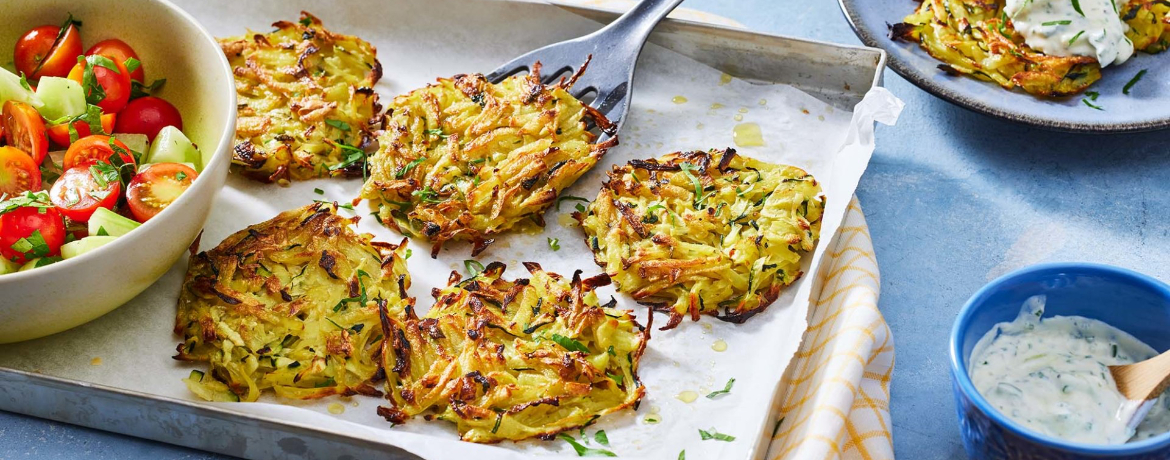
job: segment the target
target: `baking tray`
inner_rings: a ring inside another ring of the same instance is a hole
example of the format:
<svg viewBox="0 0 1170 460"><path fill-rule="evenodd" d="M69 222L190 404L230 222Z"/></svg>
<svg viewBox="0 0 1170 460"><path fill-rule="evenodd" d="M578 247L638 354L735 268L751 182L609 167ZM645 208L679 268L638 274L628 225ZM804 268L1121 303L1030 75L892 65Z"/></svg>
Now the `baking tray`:
<svg viewBox="0 0 1170 460"><path fill-rule="evenodd" d="M239 413L222 406L149 394L0 366L0 410L4 410L204 450L248 458L374 458L409 459L420 458L386 442L343 433L326 431L312 425L267 417ZM886 59L884 50L847 46L759 33L669 18L653 34L650 41L734 76L747 80L792 85L835 107L850 109L872 88L880 85ZM528 2L510 6L521 9L527 21L558 15L561 8L602 23L615 19L614 13L587 7ZM761 458L766 450L767 436L762 436L754 455ZM257 19L261 24L274 18Z"/></svg>

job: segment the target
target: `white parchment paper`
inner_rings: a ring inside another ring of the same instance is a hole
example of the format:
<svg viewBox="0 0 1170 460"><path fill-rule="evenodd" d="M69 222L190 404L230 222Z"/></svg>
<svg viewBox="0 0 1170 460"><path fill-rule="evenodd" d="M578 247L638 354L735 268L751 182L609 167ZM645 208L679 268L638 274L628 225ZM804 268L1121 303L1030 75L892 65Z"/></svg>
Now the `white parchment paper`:
<svg viewBox="0 0 1170 460"><path fill-rule="evenodd" d="M805 329L813 275L825 255L826 240L835 234L874 147L873 122L894 123L902 103L882 88L874 89L853 111L833 107L791 87L724 79L721 73L676 53L649 44L639 65L632 107L616 148L566 193L593 199L611 164L683 150L734 147L733 128L742 123L757 123L763 134L765 146L738 148L740 154L805 168L821 182L827 198L820 245L805 261L805 277L792 286L766 311L739 326L707 318L697 324L688 320L672 331L657 331L666 319L660 315L639 371L648 393L637 411L628 410L607 416L585 431L606 430L612 451L623 457L674 458L685 448L690 459L745 458L753 454L760 437L772 434L768 415L773 395ZM326 2L322 1L275 2L215 0L179 2L217 36L240 35L247 28L265 32L273 20L294 20L302 8L318 15L331 30L360 36L376 45L386 73L377 89L387 104L392 96L430 83L436 76L487 70L528 49L593 31L598 24L558 10L539 21L524 22L525 6L451 0ZM184 258L150 289L125 306L85 326L44 339L0 347L0 365L175 398L194 400L180 380L196 367L170 359L180 338L172 333L175 304L187 263ZM531 441L487 446L461 442L451 423L417 420L395 427L376 415L377 397L330 398L311 402L279 400L270 396L257 403L227 403L232 410L270 416L395 444L426 458L520 458L532 454L577 456L565 442ZM357 195L361 180L314 180L284 188L253 183L234 175L219 195L201 242L206 250L233 232L318 198L347 202ZM582 269L587 277L600 272L569 215L571 201L560 211L548 210L544 233L504 235L478 259L485 264L496 259L509 265L507 278L527 276L520 262L536 261L548 270L565 274ZM413 256L408 262L420 311L430 306L430 288L443 286L450 270L461 270L471 250L464 244L450 244L437 259L428 258L429 244L412 242ZM363 202L356 210L365 217L358 227L384 241L397 242L403 237L377 225ZM735 442L700 441L699 428L736 436ZM643 325L648 321L646 309L618 294L619 307L636 310ZM722 388L729 378L737 379L732 393L714 400L702 396ZM700 397L689 403L675 397L690 390ZM654 412L662 422L648 425L643 417ZM551 250L546 239L559 238L561 250ZM327 410L334 402L344 406L342 415ZM727 342L726 352L712 349L715 341ZM126 258L150 257L147 250Z"/></svg>

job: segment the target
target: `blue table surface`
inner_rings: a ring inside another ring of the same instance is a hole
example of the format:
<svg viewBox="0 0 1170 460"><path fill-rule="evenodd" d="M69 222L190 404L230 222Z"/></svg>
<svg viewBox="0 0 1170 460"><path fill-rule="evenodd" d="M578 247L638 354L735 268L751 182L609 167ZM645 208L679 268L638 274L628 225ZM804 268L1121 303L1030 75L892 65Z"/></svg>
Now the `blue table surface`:
<svg viewBox="0 0 1170 460"><path fill-rule="evenodd" d="M896 347L896 365L891 389L895 452L900 458L922 460L964 458L952 401L946 346L952 321L968 296L996 275L1024 265L1046 261L1075 260L1112 263L1170 280L1170 227L1168 132L1128 135L1076 135L1041 131L975 114L935 98L887 70L884 84L907 103L897 127L879 127L877 151L858 191L870 227L881 268L882 289L880 307L892 329ZM23 458L160 459L209 459L221 456L0 411L0 460ZM847 44L860 44L833 0L687 0L683 5L733 18L756 30ZM892 7L912 8L912 1L890 2Z"/></svg>

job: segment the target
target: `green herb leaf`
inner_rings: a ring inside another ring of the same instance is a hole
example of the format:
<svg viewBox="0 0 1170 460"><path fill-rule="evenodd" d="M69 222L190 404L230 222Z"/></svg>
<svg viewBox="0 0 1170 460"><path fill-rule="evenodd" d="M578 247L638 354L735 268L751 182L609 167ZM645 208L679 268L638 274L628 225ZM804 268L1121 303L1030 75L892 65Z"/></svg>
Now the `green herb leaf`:
<svg viewBox="0 0 1170 460"><path fill-rule="evenodd" d="M347 144L339 140L333 144L347 154L346 158L342 162L327 168L331 171L334 171L347 168L355 164L362 164L363 172L365 169L365 164L367 155L365 151L356 147Z"/></svg>
<svg viewBox="0 0 1170 460"><path fill-rule="evenodd" d="M579 456L583 457L588 456L595 456L618 457L615 453L607 450L590 448L583 445L570 435L562 433L558 435L558 436L570 444Z"/></svg>
<svg viewBox="0 0 1170 460"><path fill-rule="evenodd" d="M727 382L722 390L714 391L705 396L709 399L714 399L722 395L729 394L735 382L735 378L730 378Z"/></svg>
<svg viewBox="0 0 1170 460"><path fill-rule="evenodd" d="M51 250L44 239L39 229L28 236L19 239L10 246L12 250L36 258L47 256Z"/></svg>
<svg viewBox="0 0 1170 460"><path fill-rule="evenodd" d="M602 445L609 446L609 441L607 435L604 430L598 430L594 435L594 440Z"/></svg>
<svg viewBox="0 0 1170 460"><path fill-rule="evenodd" d="M51 203L48 192L42 191L33 193L30 191L23 194L10 197L5 194L0 194L0 215L25 207L35 207L39 209L46 209L56 207Z"/></svg>
<svg viewBox="0 0 1170 460"><path fill-rule="evenodd" d="M729 442L734 441L736 438L733 436L717 432L714 428L711 428L710 431L699 429L700 436L702 440L716 440L720 441Z"/></svg>
<svg viewBox="0 0 1170 460"><path fill-rule="evenodd" d="M312 19L308 17L304 17L299 20L299 23L304 26L310 26L312 23Z"/></svg>
<svg viewBox="0 0 1170 460"><path fill-rule="evenodd" d="M1089 98L1085 98L1081 100L1085 105L1096 110L1104 111L1105 109L1102 107L1091 102Z"/></svg>
<svg viewBox="0 0 1170 460"><path fill-rule="evenodd" d="M329 125L342 131L346 131L347 132L351 130L351 128L349 124L343 121L330 119L325 119L325 124Z"/></svg>
<svg viewBox="0 0 1170 460"><path fill-rule="evenodd" d="M396 179L400 179L404 177L412 170L420 164L424 162L427 159L424 157L420 157L410 162L398 170L395 175Z"/></svg>
<svg viewBox="0 0 1170 460"><path fill-rule="evenodd" d="M1045 22L1040 25L1044 26L1067 25L1072 24L1072 20L1059 20L1057 21L1051 21Z"/></svg>
<svg viewBox="0 0 1170 460"><path fill-rule="evenodd" d="M135 72L139 68L141 67L141 62L137 59L133 57L130 57L125 60L123 64L127 71L131 73Z"/></svg>
<svg viewBox="0 0 1170 460"><path fill-rule="evenodd" d="M703 195L703 188L701 182L691 171L698 171L698 168L688 162L685 162L680 165L680 169L684 174L692 183L695 189L695 195L693 205L695 209L699 208L704 198Z"/></svg>
<svg viewBox="0 0 1170 460"><path fill-rule="evenodd" d="M554 251L558 251L560 249L559 240L560 239L556 238L549 237L547 238L549 247Z"/></svg>
<svg viewBox="0 0 1170 460"><path fill-rule="evenodd" d="M685 449L681 451L680 452L677 459L678 460L685 460Z"/></svg>
<svg viewBox="0 0 1170 460"><path fill-rule="evenodd" d="M405 259L409 259L412 255L412 250L409 248L407 248L405 252Z"/></svg>
<svg viewBox="0 0 1170 460"><path fill-rule="evenodd" d="M1124 86L1123 90L1123 94L1128 95L1130 94L1130 90L1138 83L1147 72L1147 69L1142 69Z"/></svg>
<svg viewBox="0 0 1170 460"><path fill-rule="evenodd" d="M180 171L176 173L175 177L177 181L181 182L189 176L182 171Z"/></svg>
<svg viewBox="0 0 1170 460"><path fill-rule="evenodd" d="M585 353L589 353L588 348L583 344L577 340L554 333L549 337L564 348L570 351L576 351Z"/></svg>
<svg viewBox="0 0 1170 460"><path fill-rule="evenodd" d="M483 264L476 260L469 259L464 261L465 270L469 275L473 277L478 275L483 272L485 268Z"/></svg>
<svg viewBox="0 0 1170 460"><path fill-rule="evenodd" d="M136 81L131 81L131 94L130 98L131 100L150 95L166 83L166 78L162 79L158 79L154 81L149 85L144 85L143 83Z"/></svg>
<svg viewBox="0 0 1170 460"><path fill-rule="evenodd" d="M1010 35L1006 31L1006 26L1009 19L1005 10L1001 14L998 26L997 27L997 31L1003 36L1010 39Z"/></svg>
<svg viewBox="0 0 1170 460"><path fill-rule="evenodd" d="M1075 11L1081 15L1082 17L1086 16L1081 8L1079 0L1071 0L1072 5Z"/></svg>
<svg viewBox="0 0 1170 460"><path fill-rule="evenodd" d="M588 199L580 197L569 195L565 195L557 198L556 205L556 211L561 211L561 203L565 201L578 201L588 203L589 201Z"/></svg>
<svg viewBox="0 0 1170 460"><path fill-rule="evenodd" d="M105 226L99 226L97 233L97 236L110 236L104 227Z"/></svg>
<svg viewBox="0 0 1170 460"><path fill-rule="evenodd" d="M107 188L109 183L119 181L119 174L118 169L107 163L102 162L98 162L91 165L89 168L90 173L98 187L103 190Z"/></svg>
<svg viewBox="0 0 1170 460"><path fill-rule="evenodd" d="M1071 46L1079 38L1086 32L1083 30L1074 35L1068 42L1069 46Z"/></svg>
<svg viewBox="0 0 1170 460"><path fill-rule="evenodd" d="M27 91L32 91L32 89L30 85L27 80L26 76L24 72L20 72L20 85Z"/></svg>
<svg viewBox="0 0 1170 460"><path fill-rule="evenodd" d="M430 203L434 204L441 203L446 200L439 198L438 193L428 186L422 190L416 190L412 192L412 196L416 197L421 201L425 203Z"/></svg>
<svg viewBox="0 0 1170 460"><path fill-rule="evenodd" d="M437 136L443 139L445 139L450 136L449 135L442 133L444 132L440 129L429 129L425 130L425 134Z"/></svg>

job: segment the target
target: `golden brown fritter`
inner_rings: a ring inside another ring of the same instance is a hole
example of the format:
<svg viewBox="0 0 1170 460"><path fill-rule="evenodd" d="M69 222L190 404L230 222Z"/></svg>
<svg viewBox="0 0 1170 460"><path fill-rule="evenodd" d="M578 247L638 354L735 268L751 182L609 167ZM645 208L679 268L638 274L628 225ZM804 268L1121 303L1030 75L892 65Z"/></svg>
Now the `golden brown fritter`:
<svg viewBox="0 0 1170 460"><path fill-rule="evenodd" d="M356 37L333 33L324 28L320 20L303 11L299 22L280 21L272 25L278 30L265 34L249 32L246 36L221 39L221 44L235 75L238 98L238 117L233 162L237 170L252 179L286 184L290 181L333 176L364 177L366 149L372 148L374 136L370 131L380 129L383 116L373 87L383 74L374 46Z"/></svg>
<svg viewBox="0 0 1170 460"><path fill-rule="evenodd" d="M373 242L370 234L357 234L349 228L358 219L338 217L336 204L318 203L286 212L230 236L214 249L192 256L180 295L175 333L183 336L176 360L209 362L210 374L195 372L186 382L190 389L203 399L255 401L265 389L273 389L277 395L297 399L310 399L333 395L381 395L374 383L382 378L380 350L383 340L379 311L400 312L414 302L406 293L411 281L405 265L405 246Z"/></svg>
<svg viewBox="0 0 1170 460"><path fill-rule="evenodd" d="M733 149L671 153L659 159L631 161L627 166L614 166L596 200L583 212L574 213L586 234L586 243L594 253L595 261L612 277L619 290L670 314L670 320L663 329L675 328L687 314L696 322L702 314L710 314L727 321L741 323L773 303L783 288L801 277L801 255L812 251L818 238L824 203L819 183L810 175L797 167L772 164L737 155Z"/></svg>
<svg viewBox="0 0 1170 460"><path fill-rule="evenodd" d="M506 266L495 262L468 281L453 273L448 287L435 293L436 303L421 319L408 307L402 316L386 311L383 316L383 332L388 338L383 352L389 407L380 407L377 412L396 424L420 414L455 423L463 440L483 443L551 436L562 431L590 424L600 416L634 405L646 392L637 375L638 364L650 335L629 312L612 308L614 301L600 306L594 288L610 283L605 274L582 280L579 270L569 281L532 263L525 264L532 278L509 281L501 279Z"/></svg>
<svg viewBox="0 0 1170 460"><path fill-rule="evenodd" d="M473 242L473 256L491 244L493 236L525 223L543 224L542 213L556 201L557 196L597 163L616 139L593 145L595 135L588 131L590 122L606 130L611 127L605 117L566 92L576 77L551 86L541 84L539 63L529 75L511 77L498 84L491 84L480 74L460 75L395 98L385 132L379 138L379 150L370 160L371 175L361 194L377 208L381 223L410 236L423 236L433 243L432 256L436 255L446 241L459 239Z"/></svg>

